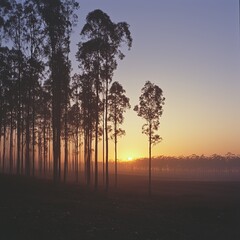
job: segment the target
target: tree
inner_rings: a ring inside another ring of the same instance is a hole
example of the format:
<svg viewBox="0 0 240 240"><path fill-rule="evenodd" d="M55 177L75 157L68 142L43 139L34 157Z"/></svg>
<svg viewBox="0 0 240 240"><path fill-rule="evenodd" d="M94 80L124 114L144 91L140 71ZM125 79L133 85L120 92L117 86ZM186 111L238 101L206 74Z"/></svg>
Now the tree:
<svg viewBox="0 0 240 240"><path fill-rule="evenodd" d="M85 27L82 31L89 35L96 34L96 31L92 31L92 25L98 26L97 29L100 30L100 34L98 34L98 40L101 44L101 50L103 63L100 74L103 83L105 83L104 89L105 91L105 96L104 98L105 102L103 107L105 110L105 117L102 119L105 119L105 136L104 136L106 143L105 147L106 147L105 155L106 159L106 191L108 191L109 182L108 167L108 133L109 129L108 124L108 98L109 84L112 80L114 70L116 70L117 66L117 60L118 58L122 60L125 57L122 51L121 52L122 43L126 43L129 50L132 45L132 38L129 30L129 26L126 22L122 22L116 23L112 22L109 16L101 10L97 9L89 13L87 17L88 21L92 23L85 25Z"/></svg>
<svg viewBox="0 0 240 240"><path fill-rule="evenodd" d="M38 10L36 2L31 0L26 0L23 5L24 11L25 25L23 35L24 42L28 51L27 62L27 66L24 71L23 76L23 86L22 86L24 94L23 99L26 111L25 115L26 115L25 119L26 125L25 127L26 131L25 136L26 140L25 155L25 166L26 174L30 176L30 144L32 140L32 156L31 160L32 164L32 173L34 177L35 171L35 143L36 141L35 136L36 114L36 103L38 98L41 94L42 90L40 84L40 77L44 71L44 67L43 62L39 59L43 58L44 40L45 36L43 30L43 21Z"/></svg>
<svg viewBox="0 0 240 240"><path fill-rule="evenodd" d="M17 76L17 160L16 158L17 166L17 173L20 174L20 158L21 148L20 150L21 144L21 135L23 131L22 126L22 82L23 78L22 77L24 68L23 63L25 59L23 48L24 42L24 35L23 37L24 27L26 22L24 16L23 5L14 1L13 0L12 8L11 12L10 12L8 20L6 22L7 35L9 36L13 43L13 47L16 51L17 52L17 56L16 67L18 75Z"/></svg>
<svg viewBox="0 0 240 240"><path fill-rule="evenodd" d="M100 27L90 21L89 23L87 17L87 22L83 28L81 33L85 38L88 37L88 40L85 42L80 42L78 45L79 49L76 55L77 59L80 63L79 67L82 69L83 74L87 74L89 83L91 83L91 87L95 93L95 104L94 108L95 116L95 191L98 187L98 153L99 127L100 107L101 103L99 95L102 85L101 81L100 76L102 61L102 52L101 48L102 46L102 42L100 37L101 31ZM89 33L86 29L86 25L90 25L93 33Z"/></svg>
<svg viewBox="0 0 240 240"><path fill-rule="evenodd" d="M124 119L123 114L126 110L130 108L129 100L130 99L125 96L125 91L122 86L122 85L117 82L114 82L111 87L109 93L109 121L111 121L113 125L113 136L115 148L114 153L115 151L115 186L117 186L117 139L118 135L119 137L125 134L125 132L123 129L119 128L119 125L123 123Z"/></svg>
<svg viewBox="0 0 240 240"><path fill-rule="evenodd" d="M93 89L93 85L91 81L89 81L89 76L87 75L82 75L80 78L81 88L81 92L80 97L82 113L82 122L84 130L84 150L85 170L85 174L86 182L88 186L90 185L91 173L91 166L92 148L93 132L95 120L96 112L95 114L96 108L95 109L96 103L96 96Z"/></svg>
<svg viewBox="0 0 240 240"><path fill-rule="evenodd" d="M146 134L148 136L149 146L149 187L148 192L149 190L149 195L151 195L151 155L152 145L156 144L162 140L160 136L154 133L158 130L160 123L160 118L162 114L163 110L163 107L165 100L162 89L157 86L149 81L147 81L141 91L142 93L140 97L139 98L139 105L134 106L134 111L136 111L138 115L139 116L146 120L146 122L142 127L142 133Z"/></svg>
<svg viewBox="0 0 240 240"><path fill-rule="evenodd" d="M95 89L96 101L95 114L95 188L97 188L98 180L98 176L97 172L98 168L98 142L99 116L100 111L99 108L100 103L99 98L101 87L105 89L105 102L103 106L105 110L105 127L106 153L106 190L108 190L109 179L108 176L108 112L108 85L112 80L113 72L117 67L117 58L123 59L124 55L120 49L123 42L126 43L129 48L131 48L132 40L128 24L124 22L116 23L112 22L109 16L101 10L98 9L91 12L87 15L86 22L80 34L88 41L79 43L79 50L77 54L78 60L84 65L84 69L92 76Z"/></svg>
<svg viewBox="0 0 240 240"><path fill-rule="evenodd" d="M34 0L37 2L39 11L40 12L45 24L45 31L48 38L47 41L48 42L46 50L45 50L49 58L49 66L51 74L51 79L52 105L52 117L53 139L53 151L54 173L54 178L55 182L60 181L61 165L61 124L62 116L64 108L67 104L66 97L63 99L61 99L61 95L63 91L63 87L66 87L65 81L66 73L66 67L70 67L68 60L69 46L71 27L75 24L76 20L76 16L73 12L79 7L78 3L74 0L65 1L57 0L47 1L49 0ZM67 81L69 82L69 77Z"/></svg>

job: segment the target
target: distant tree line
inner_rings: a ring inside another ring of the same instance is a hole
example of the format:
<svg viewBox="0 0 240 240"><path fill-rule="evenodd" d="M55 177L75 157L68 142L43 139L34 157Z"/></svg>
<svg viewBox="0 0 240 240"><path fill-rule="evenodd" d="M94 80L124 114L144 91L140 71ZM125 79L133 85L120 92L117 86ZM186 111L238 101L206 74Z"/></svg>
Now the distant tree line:
<svg viewBox="0 0 240 240"><path fill-rule="evenodd" d="M208 156L203 155L199 156L194 154L189 156L172 157L164 156L154 157L152 160L152 168L153 176L163 178L163 177L170 178L192 179L207 180L240 180L240 156L228 153L224 156L215 154ZM148 158L144 158L129 162L123 162L119 164L119 170L121 173L125 173L145 175L148 168Z"/></svg>

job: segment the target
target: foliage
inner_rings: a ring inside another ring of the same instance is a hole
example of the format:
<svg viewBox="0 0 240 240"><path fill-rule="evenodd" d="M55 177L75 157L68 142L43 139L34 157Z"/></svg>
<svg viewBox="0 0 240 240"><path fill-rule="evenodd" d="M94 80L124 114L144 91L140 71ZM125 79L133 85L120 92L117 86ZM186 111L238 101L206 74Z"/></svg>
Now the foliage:
<svg viewBox="0 0 240 240"><path fill-rule="evenodd" d="M153 133L158 130L160 123L160 118L162 114L163 110L163 106L165 101L165 99L163 95L162 89L155 85L149 81L147 81L142 89L142 93L140 97L139 98L139 105L134 106L134 111L136 111L138 115L139 116L145 119L147 123L143 125L142 129L142 133L143 133L149 136L149 140L151 144L155 144L161 141L161 137L157 134Z"/></svg>

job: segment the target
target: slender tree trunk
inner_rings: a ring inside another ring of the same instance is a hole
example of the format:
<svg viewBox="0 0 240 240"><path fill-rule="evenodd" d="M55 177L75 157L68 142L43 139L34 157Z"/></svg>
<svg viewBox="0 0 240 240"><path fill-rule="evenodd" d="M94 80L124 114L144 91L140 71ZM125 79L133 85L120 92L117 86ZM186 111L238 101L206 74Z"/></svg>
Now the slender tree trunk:
<svg viewBox="0 0 240 240"><path fill-rule="evenodd" d="M40 176L42 176L42 171L43 167L42 160L42 140L41 127L42 129L41 123L39 127L40 129L38 131L38 162L39 170L38 168Z"/></svg>
<svg viewBox="0 0 240 240"><path fill-rule="evenodd" d="M78 153L79 155L78 150L78 144L79 146L78 139L79 141L78 136L78 130L79 132L78 127L78 123L77 126L76 133L76 137L75 152L75 166L76 164L75 169L76 177L76 181L78 184L78 170L79 172L78 165Z"/></svg>
<svg viewBox="0 0 240 240"><path fill-rule="evenodd" d="M2 116L0 116L0 173L2 170L2 164L3 166L2 157ZM1 109L2 109L2 105L0 108ZM1 95L1 90L0 93Z"/></svg>
<svg viewBox="0 0 240 240"><path fill-rule="evenodd" d="M9 169L10 174L12 174L13 162L13 113L11 109L11 113L10 126L10 140L9 155L9 160L10 164Z"/></svg>
<svg viewBox="0 0 240 240"><path fill-rule="evenodd" d="M46 123L47 125L46 118L46 114L44 111L44 117L43 132L43 156L44 172L44 176L46 176L46 170L47 160L47 156L46 152L47 154L47 150L46 147L47 149L46 138Z"/></svg>
<svg viewBox="0 0 240 240"><path fill-rule="evenodd" d="M19 95L19 99L17 114L17 174L20 174L20 158L21 136L21 119L20 104L20 97ZM20 91L19 94L20 96ZM18 85L20 86L20 84ZM20 89L20 87L18 88Z"/></svg>
<svg viewBox="0 0 240 240"><path fill-rule="evenodd" d="M3 174L5 171L5 159L6 145L6 123L4 123L4 131L3 138L4 136L3 143L3 151L2 164L3 164L2 168Z"/></svg>
<svg viewBox="0 0 240 240"><path fill-rule="evenodd" d="M87 183L87 131L85 128L84 133L84 173L85 183Z"/></svg>
<svg viewBox="0 0 240 240"><path fill-rule="evenodd" d="M106 191L108 191L109 185L109 178L108 161L108 79L107 77L106 84L106 94L105 98L106 96L105 105L105 133L106 149L106 154L105 152L106 156Z"/></svg>
<svg viewBox="0 0 240 240"><path fill-rule="evenodd" d="M102 166L103 182L103 186L105 183L105 163L104 165L105 161L105 130L104 132L105 126L105 115L104 117L105 109L105 102L103 98L103 124L102 128L103 128L102 145L102 152L103 150L102 155L103 153L102 158Z"/></svg>
<svg viewBox="0 0 240 240"><path fill-rule="evenodd" d="M64 138L65 142L64 149L64 155L65 159L64 164L64 181L65 183L67 179L68 165L68 136L67 121L67 109L65 109L64 124Z"/></svg>
<svg viewBox="0 0 240 240"><path fill-rule="evenodd" d="M95 108L96 114L95 131L95 190L99 189L98 188L98 132L99 116L98 106L99 92L99 80L97 80L96 87L96 110Z"/></svg>
<svg viewBox="0 0 240 240"><path fill-rule="evenodd" d="M30 122L29 124L30 120L30 108L29 103L27 107L27 111L26 126L26 140L25 157L25 172L27 176L30 176L30 155L29 157L30 151Z"/></svg>
<svg viewBox="0 0 240 240"><path fill-rule="evenodd" d="M33 105L32 120L32 175L34 178L35 174L35 141L36 143L35 134L35 88L34 90L35 86L33 84Z"/></svg>
<svg viewBox="0 0 240 240"><path fill-rule="evenodd" d="M59 130L60 124L57 118L61 118L60 117L58 113L58 107L54 105L56 105L56 101L54 98L53 106L53 125L52 123L53 129L53 152L54 170L54 181L56 182L60 181L60 144L60 128ZM60 122L60 119L59 120Z"/></svg>
<svg viewBox="0 0 240 240"><path fill-rule="evenodd" d="M149 183L148 192L150 197L152 192L151 189L151 161L152 161L151 157L151 153L152 139L152 132L151 130L152 126L150 122L149 127L149 132L150 130L149 137Z"/></svg>
<svg viewBox="0 0 240 240"><path fill-rule="evenodd" d="M114 130L114 146L115 150L114 148L115 156L115 187L117 187L117 127L116 112L116 107L115 109L115 115Z"/></svg>
<svg viewBox="0 0 240 240"><path fill-rule="evenodd" d="M90 146L91 148L90 139L90 131L88 128L87 141L87 148L86 146L87 150L87 175L86 173L87 177L87 186L90 186L91 169L91 151Z"/></svg>
<svg viewBox="0 0 240 240"><path fill-rule="evenodd" d="M21 156L20 161L19 165L20 163L19 170L19 174L21 174L21 167L23 163L24 159L25 161L24 156L24 129L25 131L24 126L24 122L22 119L21 124ZM26 142L26 139L25 140Z"/></svg>
<svg viewBox="0 0 240 240"><path fill-rule="evenodd" d="M3 166L2 157L2 135L0 132L0 172L2 172L2 164ZM1 127L0 130L1 132Z"/></svg>
<svg viewBox="0 0 240 240"><path fill-rule="evenodd" d="M50 173L51 169L51 127L49 122L48 133L48 162L49 160L48 165L48 170Z"/></svg>

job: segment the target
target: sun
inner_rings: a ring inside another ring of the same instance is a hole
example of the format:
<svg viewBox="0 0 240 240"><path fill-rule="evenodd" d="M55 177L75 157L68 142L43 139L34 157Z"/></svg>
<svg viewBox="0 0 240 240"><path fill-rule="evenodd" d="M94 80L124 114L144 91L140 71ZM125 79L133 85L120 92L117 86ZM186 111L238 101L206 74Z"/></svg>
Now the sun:
<svg viewBox="0 0 240 240"><path fill-rule="evenodd" d="M132 161L133 159L130 155L127 159L128 161Z"/></svg>

